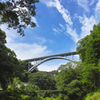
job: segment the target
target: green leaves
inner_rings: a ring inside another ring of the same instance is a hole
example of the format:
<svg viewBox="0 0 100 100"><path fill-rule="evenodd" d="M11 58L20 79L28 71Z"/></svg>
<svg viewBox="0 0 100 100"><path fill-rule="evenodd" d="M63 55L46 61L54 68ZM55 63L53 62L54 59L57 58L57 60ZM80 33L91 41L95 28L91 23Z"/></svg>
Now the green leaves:
<svg viewBox="0 0 100 100"><path fill-rule="evenodd" d="M94 26L93 31L91 31L91 34L86 36L86 37L78 41L78 45L79 44L77 48L77 52L80 54L80 58L83 60L81 61L87 64L94 63L97 65L98 63L98 59L100 59L100 23L98 23L98 24Z"/></svg>
<svg viewBox="0 0 100 100"><path fill-rule="evenodd" d="M23 65L22 66L22 62L17 60L15 52L10 50L10 49L5 46L6 40L5 39L6 37L5 32L3 32L0 28L0 81L1 85L4 90L7 88L9 82L12 81L13 77L20 77L21 80L24 76L23 73L25 74L24 68L25 69Z"/></svg>
<svg viewBox="0 0 100 100"><path fill-rule="evenodd" d="M79 82L76 78L75 80L73 80L66 86L68 87L65 87L66 92L67 90L67 94L71 100L75 100L76 98L80 99L81 96L83 92L82 93L81 85L80 80Z"/></svg>
<svg viewBox="0 0 100 100"><path fill-rule="evenodd" d="M55 86L55 82L54 77L50 74L46 72L42 72L38 71L40 72L30 73L29 76L29 83L31 83L38 86L41 90L52 90L56 89Z"/></svg>
<svg viewBox="0 0 100 100"><path fill-rule="evenodd" d="M5 38L6 38L5 32L0 29L0 45L7 43L6 42Z"/></svg>
<svg viewBox="0 0 100 100"><path fill-rule="evenodd" d="M77 51L80 55L81 60L84 62L86 58L86 47L88 40L89 36L87 35L86 37L80 40L79 40L77 44L78 44Z"/></svg>
<svg viewBox="0 0 100 100"><path fill-rule="evenodd" d="M82 72L83 66L81 62L75 62L74 64L71 62L68 63L64 65L62 65L57 69L60 70L61 70L57 76L55 78L58 91L59 90L64 92L64 95L65 93L67 97L71 100L82 100L83 95L84 91L82 89L82 83L80 82L81 78L81 74Z"/></svg>
<svg viewBox="0 0 100 100"><path fill-rule="evenodd" d="M99 66L100 52L100 23L96 24L98 25L94 25L93 30L89 32L91 32L91 34L82 39L78 41L79 46L77 47L77 51L80 55L80 57L82 60L84 66L82 71L81 76L80 74L82 81L81 79L81 83L85 86L83 86L84 91L88 92L92 91L96 91L100 81L99 79L100 75L99 72L100 74L99 70L100 72L99 68L100 70Z"/></svg>
<svg viewBox="0 0 100 100"><path fill-rule="evenodd" d="M76 75L75 71L74 71L72 63L68 63L64 65L62 65L57 69L62 71L60 72L59 73L55 78L56 82L56 83L58 90L64 90L67 84L69 84L72 80L76 79L77 76Z"/></svg>
<svg viewBox="0 0 100 100"><path fill-rule="evenodd" d="M7 23L8 25L9 30L10 28L17 29L17 32L21 34L20 35L24 36L25 34L24 35L24 30L27 26L31 25L29 26L34 27L36 26L35 22L33 22L32 17L34 17L36 15L35 8L36 10L35 3L37 3L40 1L38 0L16 0L18 1L14 0L10 0L5 2L0 2L0 19L1 17L0 21L0 25L1 24Z"/></svg>

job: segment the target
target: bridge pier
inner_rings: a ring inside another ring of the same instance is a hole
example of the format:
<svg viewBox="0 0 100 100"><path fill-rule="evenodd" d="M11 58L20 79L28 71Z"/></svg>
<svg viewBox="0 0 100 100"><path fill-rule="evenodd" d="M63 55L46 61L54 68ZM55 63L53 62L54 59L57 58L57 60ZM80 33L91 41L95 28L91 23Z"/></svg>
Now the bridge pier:
<svg viewBox="0 0 100 100"><path fill-rule="evenodd" d="M72 60L74 60L74 56L72 54Z"/></svg>
<svg viewBox="0 0 100 100"><path fill-rule="evenodd" d="M29 61L28 64L28 71L31 67L31 65Z"/></svg>

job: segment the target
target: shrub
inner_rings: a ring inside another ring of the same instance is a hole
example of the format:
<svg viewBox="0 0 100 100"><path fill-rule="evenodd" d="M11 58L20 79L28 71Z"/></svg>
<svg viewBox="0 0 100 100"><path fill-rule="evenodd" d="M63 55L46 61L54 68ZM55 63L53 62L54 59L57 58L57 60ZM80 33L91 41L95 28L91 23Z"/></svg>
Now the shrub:
<svg viewBox="0 0 100 100"><path fill-rule="evenodd" d="M100 100L100 92L95 92L87 94L86 98L84 99L87 100Z"/></svg>

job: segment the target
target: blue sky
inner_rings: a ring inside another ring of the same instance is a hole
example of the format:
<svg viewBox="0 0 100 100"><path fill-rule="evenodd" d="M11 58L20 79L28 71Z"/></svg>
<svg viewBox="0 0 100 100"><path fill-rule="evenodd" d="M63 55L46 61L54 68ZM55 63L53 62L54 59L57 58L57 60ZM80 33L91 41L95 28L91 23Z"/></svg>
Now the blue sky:
<svg viewBox="0 0 100 100"><path fill-rule="evenodd" d="M17 56L17 58L22 60L31 58L43 56L56 54L74 51L76 50L77 44L76 44L79 39L83 38L87 35L90 34L90 30L92 30L93 26L93 25L98 23L100 19L100 0L40 0L40 2L36 4L37 10L36 8L36 13L37 15L33 18L32 19L37 25L37 27L33 28L30 27L30 26L25 29L25 36L23 37L19 35L16 31L17 30L10 29L12 30L7 30L6 24L0 26L2 30L3 30L6 32L7 38L7 47L11 48L11 50L14 50ZM63 60L53 60L46 62L38 67L39 70L47 71L56 70L61 64L65 64L69 61ZM73 57L76 58L74 59L78 60L78 55Z"/></svg>

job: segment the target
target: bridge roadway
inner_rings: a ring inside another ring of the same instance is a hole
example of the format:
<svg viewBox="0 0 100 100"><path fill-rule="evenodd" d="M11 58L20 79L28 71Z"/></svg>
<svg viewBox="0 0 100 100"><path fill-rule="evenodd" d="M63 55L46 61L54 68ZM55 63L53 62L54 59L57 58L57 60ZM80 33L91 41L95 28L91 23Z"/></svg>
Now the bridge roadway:
<svg viewBox="0 0 100 100"><path fill-rule="evenodd" d="M77 54L76 51L72 51L74 52L71 52L59 54L52 55L48 56L40 57L29 59L24 60L22 61L30 62L35 61L42 60L46 58L52 57L61 56L63 57L64 56L76 55Z"/></svg>

